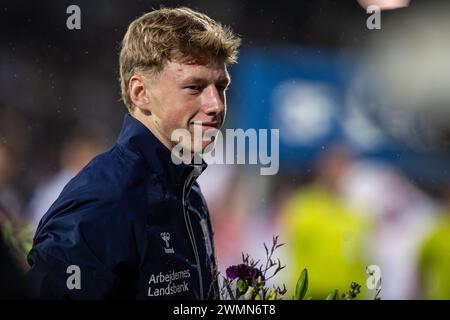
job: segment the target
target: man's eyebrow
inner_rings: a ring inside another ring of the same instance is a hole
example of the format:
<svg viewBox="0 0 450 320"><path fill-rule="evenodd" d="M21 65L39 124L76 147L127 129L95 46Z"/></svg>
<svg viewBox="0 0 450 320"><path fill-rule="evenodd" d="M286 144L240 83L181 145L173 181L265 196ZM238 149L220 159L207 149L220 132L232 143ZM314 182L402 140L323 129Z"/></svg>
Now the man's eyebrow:
<svg viewBox="0 0 450 320"><path fill-rule="evenodd" d="M205 83L209 81L205 78L192 76L181 80L182 83ZM213 82L215 83L218 84L228 85L231 83L231 79L228 77L222 77Z"/></svg>

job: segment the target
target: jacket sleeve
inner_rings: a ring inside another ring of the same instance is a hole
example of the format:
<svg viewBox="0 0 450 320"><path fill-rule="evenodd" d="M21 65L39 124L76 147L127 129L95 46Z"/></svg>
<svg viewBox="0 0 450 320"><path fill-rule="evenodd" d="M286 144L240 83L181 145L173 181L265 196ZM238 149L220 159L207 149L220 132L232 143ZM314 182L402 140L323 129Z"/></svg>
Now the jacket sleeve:
<svg viewBox="0 0 450 320"><path fill-rule="evenodd" d="M31 290L36 298L45 299L94 299L117 298L135 298L135 290L136 258L132 223L129 220L126 207L112 195L103 195L94 197L77 194L73 196L69 194L62 194L42 220L36 233L34 240L33 247L28 256L28 261L31 267L27 275L27 279ZM98 194L93 191L88 194Z"/></svg>

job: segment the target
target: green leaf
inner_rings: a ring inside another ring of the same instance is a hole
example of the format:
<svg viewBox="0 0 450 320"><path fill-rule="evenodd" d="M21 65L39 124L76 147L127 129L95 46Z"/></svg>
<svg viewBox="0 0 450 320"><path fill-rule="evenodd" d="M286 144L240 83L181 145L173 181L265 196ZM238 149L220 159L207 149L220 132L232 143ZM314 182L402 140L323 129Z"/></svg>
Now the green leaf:
<svg viewBox="0 0 450 320"><path fill-rule="evenodd" d="M303 269L303 270L299 278L296 286L295 295L295 300L303 300L304 296L305 297L308 287L308 278L307 269Z"/></svg>
<svg viewBox="0 0 450 320"><path fill-rule="evenodd" d="M3 225L2 231L4 239L4 240L7 244L12 245L14 241L13 233L13 229L12 225L9 221L5 221Z"/></svg>
<svg viewBox="0 0 450 320"><path fill-rule="evenodd" d="M269 300L277 300L278 296L277 298L277 290L275 289L270 289L267 293L266 299Z"/></svg>
<svg viewBox="0 0 450 320"><path fill-rule="evenodd" d="M237 282L236 286L237 296L239 296L243 294L247 291L248 285L244 280L240 279Z"/></svg>
<svg viewBox="0 0 450 320"><path fill-rule="evenodd" d="M334 290L327 296L325 300L337 300L338 298L338 290L336 289Z"/></svg>

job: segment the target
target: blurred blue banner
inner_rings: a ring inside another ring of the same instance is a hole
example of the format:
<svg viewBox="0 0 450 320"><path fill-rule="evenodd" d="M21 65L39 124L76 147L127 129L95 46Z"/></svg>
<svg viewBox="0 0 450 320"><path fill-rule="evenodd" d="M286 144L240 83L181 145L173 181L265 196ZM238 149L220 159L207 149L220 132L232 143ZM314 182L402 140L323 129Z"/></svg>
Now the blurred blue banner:
<svg viewBox="0 0 450 320"><path fill-rule="evenodd" d="M280 129L280 164L282 168L310 167L318 154L335 143L340 142L344 143L363 156L371 156L381 158L405 170L419 179L448 179L447 163L448 156L437 153L416 153L390 137L379 127L365 110L365 104L372 103L367 92L371 88L364 88L355 73L359 61L357 53L341 51L337 53L319 48L305 48L293 46L255 45L243 47L238 64L232 67L232 86L229 103L230 109L228 127L248 129Z"/></svg>

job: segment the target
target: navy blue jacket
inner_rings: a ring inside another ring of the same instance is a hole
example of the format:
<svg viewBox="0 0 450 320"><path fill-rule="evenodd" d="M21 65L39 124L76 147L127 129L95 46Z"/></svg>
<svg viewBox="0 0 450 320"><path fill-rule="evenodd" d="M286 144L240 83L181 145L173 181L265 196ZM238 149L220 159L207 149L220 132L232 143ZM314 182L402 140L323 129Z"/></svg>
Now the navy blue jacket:
<svg viewBox="0 0 450 320"><path fill-rule="evenodd" d="M171 160L171 152L139 121L127 114L117 142L110 150L96 157L75 177L67 184L58 198L40 221L28 259L31 268L26 277L37 298L54 299L101 299L110 298L155 299L217 299L219 293L214 275L216 271L212 229L206 203L195 180L207 165L176 165Z"/></svg>

